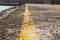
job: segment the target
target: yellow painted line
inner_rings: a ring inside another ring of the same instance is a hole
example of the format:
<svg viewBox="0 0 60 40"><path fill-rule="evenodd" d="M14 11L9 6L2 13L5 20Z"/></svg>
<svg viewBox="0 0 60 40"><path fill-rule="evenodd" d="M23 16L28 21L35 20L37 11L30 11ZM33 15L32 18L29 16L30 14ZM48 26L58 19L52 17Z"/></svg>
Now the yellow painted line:
<svg viewBox="0 0 60 40"><path fill-rule="evenodd" d="M19 33L18 38L17 36L16 40L39 40L39 37L37 31L35 27L35 25L33 21L30 13L28 9L28 4L26 4L25 12L24 15L23 24L21 28L21 33Z"/></svg>

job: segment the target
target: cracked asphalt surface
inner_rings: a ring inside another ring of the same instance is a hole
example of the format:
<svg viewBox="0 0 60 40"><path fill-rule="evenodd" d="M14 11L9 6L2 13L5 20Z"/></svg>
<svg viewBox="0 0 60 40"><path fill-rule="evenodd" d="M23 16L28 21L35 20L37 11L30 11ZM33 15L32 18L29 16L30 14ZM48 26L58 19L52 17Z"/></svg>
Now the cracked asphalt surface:
<svg viewBox="0 0 60 40"><path fill-rule="evenodd" d="M34 21L36 28L38 31L38 32L40 39L38 40L60 40L60 5L55 5L52 7L51 5L43 4L27 4L29 5L29 9L32 17ZM12 12L11 13L10 15L5 18L1 19L0 20L0 40L16 40L17 34L21 31L19 31L23 22L24 13L25 9L25 5L21 5L23 6L17 6L18 9Z"/></svg>

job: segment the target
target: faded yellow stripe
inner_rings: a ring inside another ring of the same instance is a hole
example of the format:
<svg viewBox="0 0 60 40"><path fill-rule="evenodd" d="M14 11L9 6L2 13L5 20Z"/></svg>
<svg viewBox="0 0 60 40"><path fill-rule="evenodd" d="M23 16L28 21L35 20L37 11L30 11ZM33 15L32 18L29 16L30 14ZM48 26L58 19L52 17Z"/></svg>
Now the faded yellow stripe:
<svg viewBox="0 0 60 40"><path fill-rule="evenodd" d="M19 38L18 36L16 40L39 40L39 35L38 37L37 31L35 27L35 25L33 21L30 13L28 9L28 5L26 3L26 6L24 16L23 24L21 28L21 33L19 34Z"/></svg>

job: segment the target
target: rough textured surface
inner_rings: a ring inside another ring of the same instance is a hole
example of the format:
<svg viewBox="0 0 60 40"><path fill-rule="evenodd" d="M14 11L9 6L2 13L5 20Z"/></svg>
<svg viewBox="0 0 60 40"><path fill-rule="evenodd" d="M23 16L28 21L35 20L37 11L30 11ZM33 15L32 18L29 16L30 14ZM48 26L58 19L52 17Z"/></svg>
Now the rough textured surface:
<svg viewBox="0 0 60 40"><path fill-rule="evenodd" d="M39 33L40 40L60 40L60 5L56 5L50 6L52 5L38 4L29 4L29 8L30 12L35 24L37 31L38 29L38 35ZM19 31L23 21L23 16L24 16L23 12L24 14L25 5L21 6L16 7L18 8L18 9L10 14L10 15L5 18L0 20L0 40L15 40L17 36L17 34L21 31Z"/></svg>
<svg viewBox="0 0 60 40"><path fill-rule="evenodd" d="M32 17L36 25L36 29L37 28L40 39L41 40L60 40L60 12L59 9L60 11L59 5L54 5L53 7L50 5L41 5L39 4L35 5L37 4L32 5L34 4L30 5L29 3L29 9ZM57 6L58 6L58 7L57 8ZM57 12L57 10L58 10L58 11Z"/></svg>
<svg viewBox="0 0 60 40"><path fill-rule="evenodd" d="M15 40L17 36L17 35L19 32L20 28L22 24L23 18L24 9L24 5L20 6L18 6L16 7L20 9L18 9L13 12L11 12L9 16L5 18L0 20L0 40ZM12 10L12 9L11 8L11 10ZM8 11L8 10L7 9L7 11Z"/></svg>

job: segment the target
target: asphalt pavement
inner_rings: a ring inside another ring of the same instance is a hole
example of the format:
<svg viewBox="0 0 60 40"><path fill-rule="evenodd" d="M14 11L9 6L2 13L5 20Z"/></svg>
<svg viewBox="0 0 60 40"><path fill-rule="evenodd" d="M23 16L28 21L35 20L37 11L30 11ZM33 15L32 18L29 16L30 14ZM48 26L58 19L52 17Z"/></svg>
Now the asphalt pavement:
<svg viewBox="0 0 60 40"><path fill-rule="evenodd" d="M33 20L35 25L38 32L39 38L39 40L60 40L60 5L53 5L53 6L50 4L28 4L28 9L31 15L32 19ZM26 5L21 5L23 6L17 6L13 9L18 8L16 10L10 13L7 17L0 19L0 40L16 40L17 36L17 34L22 30L20 30L22 23L23 25L23 20L24 16L25 8ZM8 10L7 9L7 11L8 11ZM2 15L2 17L3 17L3 16Z"/></svg>

